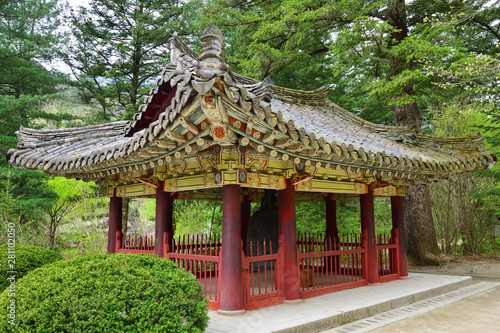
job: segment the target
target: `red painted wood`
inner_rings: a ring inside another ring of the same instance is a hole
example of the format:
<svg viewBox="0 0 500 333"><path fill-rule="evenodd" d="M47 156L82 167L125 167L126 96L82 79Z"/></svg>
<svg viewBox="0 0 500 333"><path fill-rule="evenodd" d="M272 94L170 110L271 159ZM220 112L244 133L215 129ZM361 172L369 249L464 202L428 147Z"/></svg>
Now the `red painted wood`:
<svg viewBox="0 0 500 333"><path fill-rule="evenodd" d="M172 219L173 221L173 199L171 193L163 191L163 184L162 182L156 191L156 210L155 233L155 252L158 257L164 257L164 248L165 246L163 238L165 231L170 239L165 240L169 243L167 244L172 244L173 230Z"/></svg>
<svg viewBox="0 0 500 333"><path fill-rule="evenodd" d="M223 218L221 268L221 284L220 309L227 311L243 310L242 262L241 251L241 214L240 191L240 186L235 184L223 186Z"/></svg>
<svg viewBox="0 0 500 333"><path fill-rule="evenodd" d="M374 210L373 193L370 189L369 192L365 194L360 194L361 216L361 223L364 236L366 236L366 265L364 268L366 271L366 279L369 284L379 283L378 265L376 243L374 216Z"/></svg>
<svg viewBox="0 0 500 333"><path fill-rule="evenodd" d="M115 249L115 253L118 252L119 252L119 250L123 248L123 233L119 230L116 231Z"/></svg>
<svg viewBox="0 0 500 333"><path fill-rule="evenodd" d="M247 236L249 223L251 216L251 203L249 199L248 195L245 195L241 204L241 238L243 242L243 250L246 255L247 252L246 250L247 246Z"/></svg>
<svg viewBox="0 0 500 333"><path fill-rule="evenodd" d="M407 251L406 246L406 241L404 225L403 204L403 197L392 196L391 199L392 214L393 228L398 230L398 234L399 256L399 275L402 277L407 277L408 275Z"/></svg>
<svg viewBox="0 0 500 333"><path fill-rule="evenodd" d="M280 230L280 234L284 236L284 246L283 250L284 262L283 264L284 268L284 292L285 300L296 300L300 298L299 281L299 273L297 251L296 225L295 202L295 189L290 179L286 179L286 189L279 191L279 208Z"/></svg>
<svg viewBox="0 0 500 333"><path fill-rule="evenodd" d="M108 253L116 253L116 232L121 231L122 227L122 205L123 199L120 197L111 197L109 207L109 218L108 241Z"/></svg>
<svg viewBox="0 0 500 333"><path fill-rule="evenodd" d="M331 199L330 194L325 198L326 214L326 227L325 236L328 241L329 238L334 246L333 250L339 248L339 234L337 225L336 206L336 201ZM329 242L326 243L329 244Z"/></svg>

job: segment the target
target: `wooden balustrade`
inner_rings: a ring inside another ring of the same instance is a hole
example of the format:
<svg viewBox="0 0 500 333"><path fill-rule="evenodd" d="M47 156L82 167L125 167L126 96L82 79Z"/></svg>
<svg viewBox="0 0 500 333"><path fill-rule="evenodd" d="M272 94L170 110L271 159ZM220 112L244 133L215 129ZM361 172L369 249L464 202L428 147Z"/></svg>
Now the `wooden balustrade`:
<svg viewBox="0 0 500 333"><path fill-rule="evenodd" d="M399 234L397 229L393 229L390 234L379 234L376 239L377 243L376 247L377 251L377 257L378 267L380 282L385 282L398 279L399 277L399 251L398 247L399 241Z"/></svg>
<svg viewBox="0 0 500 333"><path fill-rule="evenodd" d="M246 256L242 254L243 279L246 290L246 309L255 309L264 306L280 303L283 301L283 260L282 256L283 242L283 236L279 236L278 245L273 248L273 244L272 240L268 240L250 241L248 245L248 252Z"/></svg>
<svg viewBox="0 0 500 333"><path fill-rule="evenodd" d="M312 297L344 289L365 285L366 249L366 235L358 234L347 234L332 238L325 238L323 234L299 234L297 242L301 298ZM252 309L281 303L284 297L283 290L284 286L283 267L283 236L280 237L277 248L271 240L250 241L247 256L242 251L243 283L245 294L245 309ZM222 247L220 236L200 234L178 237L169 243L169 234L165 232L162 239L165 245L163 254L182 268L194 275L203 288L204 295L209 301L210 309L218 309L220 300L220 278ZM379 272L381 283L399 278L398 230L394 229L391 234L378 234L376 244ZM121 231L116 231L116 253L155 253L155 237L123 236Z"/></svg>
<svg viewBox="0 0 500 333"><path fill-rule="evenodd" d="M302 298L307 298L339 290L365 285L366 283L363 277L363 268L362 263L365 250L362 246L361 235L355 234L346 234L334 239L328 238L326 240L322 234L301 234L298 238L298 252L300 275L300 289Z"/></svg>
<svg viewBox="0 0 500 333"><path fill-rule="evenodd" d="M139 253L154 254L155 248L154 246L155 242L154 236L141 236L137 235L127 236L124 237L121 231L116 231L116 247L115 252L120 253Z"/></svg>

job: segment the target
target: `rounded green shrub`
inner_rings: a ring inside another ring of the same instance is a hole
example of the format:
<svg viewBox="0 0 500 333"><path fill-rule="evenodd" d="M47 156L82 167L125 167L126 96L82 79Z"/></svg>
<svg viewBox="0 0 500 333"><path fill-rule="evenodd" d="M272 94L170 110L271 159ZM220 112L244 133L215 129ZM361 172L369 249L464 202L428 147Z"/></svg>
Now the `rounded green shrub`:
<svg viewBox="0 0 500 333"><path fill-rule="evenodd" d="M11 246L11 250L9 253L9 246L3 243L0 247L0 293L11 283L6 279L11 276L7 271L16 271L15 278L19 279L31 271L42 266L62 259L62 257L56 252L40 247L29 245L15 244L15 247ZM11 263L14 267L12 270ZM15 260L15 262L9 261L11 260Z"/></svg>
<svg viewBox="0 0 500 333"><path fill-rule="evenodd" d="M0 296L0 317L5 319L0 321L0 332L173 332L203 332L208 325L207 302L203 295L201 285L196 281L194 276L180 269L169 260L150 255L126 254L84 256L58 262L43 267L32 272L19 281L16 286L15 305L15 325L10 325L6 319L10 298L6 289Z"/></svg>

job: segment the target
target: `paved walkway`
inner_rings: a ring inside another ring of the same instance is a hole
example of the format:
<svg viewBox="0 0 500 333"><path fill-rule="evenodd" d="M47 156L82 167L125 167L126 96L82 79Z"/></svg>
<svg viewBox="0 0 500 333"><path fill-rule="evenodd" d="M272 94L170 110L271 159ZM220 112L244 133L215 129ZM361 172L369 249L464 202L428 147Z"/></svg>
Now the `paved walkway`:
<svg viewBox="0 0 500 333"><path fill-rule="evenodd" d="M472 284L472 278L462 276L410 273L411 279L405 279L381 284L342 291L305 300L298 304L284 304L253 311L249 311L242 316L234 317L221 315L216 312L209 312L210 320L206 333L233 332L319 332L348 323L427 299L468 286Z"/></svg>
<svg viewBox="0 0 500 333"><path fill-rule="evenodd" d="M500 283L492 282L483 282L447 293L392 310L325 331L323 333L356 333L373 332L382 333L405 332L412 333L416 331L433 333L438 332L499 332L500 320L498 313L500 306Z"/></svg>

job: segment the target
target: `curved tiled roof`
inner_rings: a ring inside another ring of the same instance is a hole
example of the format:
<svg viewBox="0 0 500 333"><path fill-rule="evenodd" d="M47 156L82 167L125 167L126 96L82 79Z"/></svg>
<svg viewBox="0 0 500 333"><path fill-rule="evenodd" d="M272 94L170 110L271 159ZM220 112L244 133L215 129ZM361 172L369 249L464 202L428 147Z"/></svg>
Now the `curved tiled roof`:
<svg viewBox="0 0 500 333"><path fill-rule="evenodd" d="M8 152L9 162L16 167L42 170L51 175L63 175L70 177L98 178L105 174L127 172L139 167L145 169L166 163L169 155L184 156L198 152L189 147L197 144L203 149L213 145L213 141L200 139L211 137L210 126L215 126L199 112L193 111L199 108L200 98L208 92L217 90L218 96L223 96L223 105L234 111L244 125L238 127L226 119L220 120L239 137L246 137L247 141L268 151L273 158L293 158L297 160L309 160L323 166L355 167L364 172L377 169L393 173L404 179L412 175L446 175L457 172L486 169L497 160L491 152L484 152L482 138L476 136L445 138L423 135L410 128L379 125L364 120L343 109L328 99L328 87L323 87L313 91L301 91L275 86L271 79L259 81L232 72L226 63L223 42L216 33L205 33L202 38L202 57L195 53L176 35L170 36L171 62L165 67L132 121L57 130L37 130L22 128L18 131L18 147Z"/></svg>

